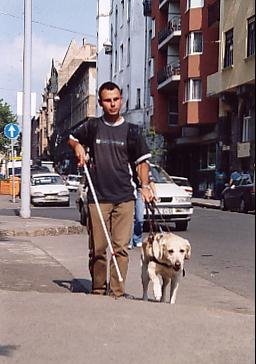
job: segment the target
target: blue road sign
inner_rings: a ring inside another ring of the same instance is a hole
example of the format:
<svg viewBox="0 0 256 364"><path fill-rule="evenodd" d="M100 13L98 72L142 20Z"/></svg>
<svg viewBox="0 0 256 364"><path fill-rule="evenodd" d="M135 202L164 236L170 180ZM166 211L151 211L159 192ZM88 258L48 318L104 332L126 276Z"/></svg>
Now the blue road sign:
<svg viewBox="0 0 256 364"><path fill-rule="evenodd" d="M19 126L18 124L10 123L6 125L5 124L4 130L4 134L7 138L11 139L15 139L19 136L20 130Z"/></svg>

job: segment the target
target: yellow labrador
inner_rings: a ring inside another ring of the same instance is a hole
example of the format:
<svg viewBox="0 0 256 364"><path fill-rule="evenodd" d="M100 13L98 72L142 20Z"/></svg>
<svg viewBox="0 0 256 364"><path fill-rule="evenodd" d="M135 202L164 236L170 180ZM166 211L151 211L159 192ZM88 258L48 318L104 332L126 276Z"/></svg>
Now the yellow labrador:
<svg viewBox="0 0 256 364"><path fill-rule="evenodd" d="M171 282L170 289L170 303L174 304L176 300L176 296L181 276L184 272L184 260L191 258L191 244L185 239L172 233L163 232L163 233L152 234L143 242L141 258L142 266L142 274L141 274L143 289L143 299L148 301L148 287L150 280L153 282L153 290L154 296L157 301L166 302L166 290L169 283Z"/></svg>

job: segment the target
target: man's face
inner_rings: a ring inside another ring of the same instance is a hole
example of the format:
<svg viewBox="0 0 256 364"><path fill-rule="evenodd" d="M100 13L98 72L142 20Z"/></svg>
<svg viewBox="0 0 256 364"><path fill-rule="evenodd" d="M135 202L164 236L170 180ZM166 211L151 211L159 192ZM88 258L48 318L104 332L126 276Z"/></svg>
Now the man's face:
<svg viewBox="0 0 256 364"><path fill-rule="evenodd" d="M100 96L99 103L102 108L103 108L104 114L110 118L110 119L113 118L114 119L118 117L122 104L122 98L119 90L115 89L111 90L103 89Z"/></svg>

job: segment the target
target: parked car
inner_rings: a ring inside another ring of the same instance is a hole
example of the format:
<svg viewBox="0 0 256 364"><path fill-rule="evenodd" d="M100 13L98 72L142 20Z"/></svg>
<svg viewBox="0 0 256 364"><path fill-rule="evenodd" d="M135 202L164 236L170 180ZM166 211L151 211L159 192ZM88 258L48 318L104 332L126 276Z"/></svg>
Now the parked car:
<svg viewBox="0 0 256 364"><path fill-rule="evenodd" d="M157 197L158 199L156 203L157 209L160 211L155 210L155 221L164 225L162 219L164 219L165 223L169 225L175 223L176 230L181 231L187 230L189 222L193 213L191 198L188 193L174 183L171 177L160 166L151 164L150 167L153 181L155 182ZM87 215L87 187L79 188L79 196L76 201L77 206L80 214L80 221L82 225L86 225ZM144 213L145 225L145 229L148 228L146 208Z"/></svg>
<svg viewBox="0 0 256 364"><path fill-rule="evenodd" d="M172 178L168 175L166 171L159 166L158 165L150 164L151 174L152 172L152 178L155 183L157 196L157 200L156 205L159 212L156 209L155 214L155 220L159 223L163 223L162 216L167 224L175 223L176 230L181 231L187 230L189 222L193 213L193 208L190 195L176 184Z"/></svg>
<svg viewBox="0 0 256 364"><path fill-rule="evenodd" d="M184 177L172 176L170 176L175 183L179 186L186 192L188 193L191 198L193 194L193 189L188 179L189 178Z"/></svg>
<svg viewBox="0 0 256 364"><path fill-rule="evenodd" d="M67 186L70 191L77 191L82 179L82 176L80 175L79 175L72 174L68 175L65 181L65 182Z"/></svg>
<svg viewBox="0 0 256 364"><path fill-rule="evenodd" d="M33 165L30 167L31 175L41 173L41 174L44 173L49 173L50 171L48 167L44 166L37 165Z"/></svg>
<svg viewBox="0 0 256 364"><path fill-rule="evenodd" d="M221 194L221 198L220 205L222 210L226 210L242 212L246 213L246 212L255 210L255 182L253 182L249 174L242 174L240 179L233 182L231 186L227 184Z"/></svg>
<svg viewBox="0 0 256 364"><path fill-rule="evenodd" d="M68 189L60 175L53 173L48 173L34 174L31 178L31 185L30 189L31 197L31 203L34 205L51 205L56 204L60 205L69 206L70 202L70 194Z"/></svg>

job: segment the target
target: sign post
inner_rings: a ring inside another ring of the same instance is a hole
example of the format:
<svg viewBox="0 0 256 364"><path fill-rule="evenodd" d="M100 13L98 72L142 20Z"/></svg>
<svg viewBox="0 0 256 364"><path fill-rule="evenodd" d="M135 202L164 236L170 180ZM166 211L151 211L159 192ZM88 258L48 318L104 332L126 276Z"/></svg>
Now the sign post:
<svg viewBox="0 0 256 364"><path fill-rule="evenodd" d="M15 177L14 158L14 140L17 139L20 133L20 130L18 125L13 123L8 123L10 124L5 125L4 130L4 136L11 140L11 149L12 167L12 202L15 203Z"/></svg>

